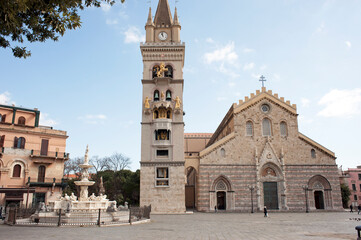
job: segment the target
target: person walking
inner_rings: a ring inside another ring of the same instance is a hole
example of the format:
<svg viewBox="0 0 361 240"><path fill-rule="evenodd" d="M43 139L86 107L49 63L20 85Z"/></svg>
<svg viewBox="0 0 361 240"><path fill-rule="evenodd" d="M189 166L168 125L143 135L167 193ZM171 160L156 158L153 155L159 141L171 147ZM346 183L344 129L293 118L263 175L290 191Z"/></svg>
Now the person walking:
<svg viewBox="0 0 361 240"><path fill-rule="evenodd" d="M353 207L351 203L350 208L350 213L354 212L353 211Z"/></svg>
<svg viewBox="0 0 361 240"><path fill-rule="evenodd" d="M265 205L264 208L264 217L268 217L267 207Z"/></svg>
<svg viewBox="0 0 361 240"><path fill-rule="evenodd" d="M361 204L359 204L358 207L358 214L360 214L361 210Z"/></svg>

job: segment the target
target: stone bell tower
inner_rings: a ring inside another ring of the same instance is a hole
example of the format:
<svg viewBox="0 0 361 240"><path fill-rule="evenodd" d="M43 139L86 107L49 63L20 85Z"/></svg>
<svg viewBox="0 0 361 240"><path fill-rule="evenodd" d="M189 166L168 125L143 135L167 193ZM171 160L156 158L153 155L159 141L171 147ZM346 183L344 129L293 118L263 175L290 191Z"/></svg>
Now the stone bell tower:
<svg viewBox="0 0 361 240"><path fill-rule="evenodd" d="M168 0L159 0L154 20L153 21L151 8L145 28L146 32L146 42L140 45L143 61L143 77L142 81L143 91L142 107L141 156L140 206L152 204L152 213L185 213L185 183L184 152L183 91L183 71L185 51L185 44L180 41L180 33L181 27L178 18L176 8L173 19L169 6Z"/></svg>

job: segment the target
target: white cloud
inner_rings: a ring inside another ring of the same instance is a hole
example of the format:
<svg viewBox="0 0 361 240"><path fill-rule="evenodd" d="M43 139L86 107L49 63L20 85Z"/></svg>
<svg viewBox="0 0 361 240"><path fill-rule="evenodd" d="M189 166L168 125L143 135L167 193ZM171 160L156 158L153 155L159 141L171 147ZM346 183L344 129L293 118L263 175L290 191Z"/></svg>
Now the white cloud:
<svg viewBox="0 0 361 240"><path fill-rule="evenodd" d="M248 70L250 70L254 68L255 64L256 63L250 62L252 63L245 64L243 68L245 71Z"/></svg>
<svg viewBox="0 0 361 240"><path fill-rule="evenodd" d="M263 70L267 69L267 65L262 65L260 68L261 71L265 71Z"/></svg>
<svg viewBox="0 0 361 240"><path fill-rule="evenodd" d="M94 115L89 114L87 115L78 117L79 120L83 120L85 123L92 124L104 123L105 120L107 120L107 116L106 116L102 114Z"/></svg>
<svg viewBox="0 0 361 240"><path fill-rule="evenodd" d="M145 36L137 27L133 26L130 26L126 32L125 30L125 43L137 43L144 42L145 40Z"/></svg>
<svg viewBox="0 0 361 240"><path fill-rule="evenodd" d="M221 47L217 49L212 52L206 53L204 56L204 58L207 64L210 64L216 62L225 62L229 64L234 64L238 57L237 53L235 51L235 46L234 42L232 42L227 45L223 47Z"/></svg>
<svg viewBox="0 0 361 240"><path fill-rule="evenodd" d="M244 48L243 51L245 53L255 52L254 51L254 49L248 48Z"/></svg>
<svg viewBox="0 0 361 240"><path fill-rule="evenodd" d="M316 28L316 33L321 33L325 32L325 24L323 21L317 29Z"/></svg>
<svg viewBox="0 0 361 240"><path fill-rule="evenodd" d="M298 119L300 123L305 124L310 124L314 122L314 119L303 116L299 116Z"/></svg>
<svg viewBox="0 0 361 240"><path fill-rule="evenodd" d="M114 25L118 24L118 20L114 19L113 20L109 19L107 19L106 22L107 25Z"/></svg>
<svg viewBox="0 0 361 240"><path fill-rule="evenodd" d="M9 105L15 104L15 102L11 100L11 96L10 98L11 94L9 92L5 92L1 94L0 95L0 104Z"/></svg>
<svg viewBox="0 0 361 240"><path fill-rule="evenodd" d="M252 77L256 79L260 79L261 75L262 74L253 74L255 73L251 74Z"/></svg>
<svg viewBox="0 0 361 240"><path fill-rule="evenodd" d="M111 5L106 3L101 3L101 8L104 12L108 12L111 8Z"/></svg>
<svg viewBox="0 0 361 240"><path fill-rule="evenodd" d="M303 98L301 100L302 107L309 107L311 101L309 99Z"/></svg>
<svg viewBox="0 0 361 240"><path fill-rule="evenodd" d="M228 99L225 97L217 97L217 101L224 101Z"/></svg>
<svg viewBox="0 0 361 240"><path fill-rule="evenodd" d="M214 40L211 38L207 38L206 41L208 43L214 43Z"/></svg>
<svg viewBox="0 0 361 240"><path fill-rule="evenodd" d="M325 107L318 114L319 116L328 117L338 117L349 118L360 114L361 106L361 89L358 88L350 90L340 90L336 89L332 90L321 98L318 104Z"/></svg>
<svg viewBox="0 0 361 240"><path fill-rule="evenodd" d="M352 45L350 41L345 41L346 46L349 48L351 48Z"/></svg>
<svg viewBox="0 0 361 240"><path fill-rule="evenodd" d="M228 85L229 87L233 87L237 84L234 82L229 82Z"/></svg>
<svg viewBox="0 0 361 240"><path fill-rule="evenodd" d="M125 11L123 10L122 9L119 13L119 16L124 19L128 19L129 17Z"/></svg>
<svg viewBox="0 0 361 240"><path fill-rule="evenodd" d="M279 82L281 80L281 76L279 74L275 73L273 75L273 80L277 82Z"/></svg>
<svg viewBox="0 0 361 240"><path fill-rule="evenodd" d="M58 124L58 122L48 117L50 116L46 113L41 113L40 116L40 125L47 126L53 126Z"/></svg>

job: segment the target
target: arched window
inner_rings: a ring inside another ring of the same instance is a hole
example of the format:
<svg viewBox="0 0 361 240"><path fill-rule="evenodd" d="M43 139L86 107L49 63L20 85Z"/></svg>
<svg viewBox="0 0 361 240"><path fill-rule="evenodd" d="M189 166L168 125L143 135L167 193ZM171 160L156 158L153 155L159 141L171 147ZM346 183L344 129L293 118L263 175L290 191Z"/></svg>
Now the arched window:
<svg viewBox="0 0 361 240"><path fill-rule="evenodd" d="M221 156L224 157L226 156L226 152L224 148L223 147L220 151Z"/></svg>
<svg viewBox="0 0 361 240"><path fill-rule="evenodd" d="M157 65L155 65L152 70L152 78L158 77L157 76L157 72L159 71L160 67Z"/></svg>
<svg viewBox="0 0 361 240"><path fill-rule="evenodd" d="M21 175L21 165L17 164L13 167L13 176L11 177L18 177L18 179Z"/></svg>
<svg viewBox="0 0 361 240"><path fill-rule="evenodd" d="M167 90L166 93L166 101L171 101L172 99L172 94L170 90Z"/></svg>
<svg viewBox="0 0 361 240"><path fill-rule="evenodd" d="M159 92L160 91L156 90L154 92L154 101L159 101Z"/></svg>
<svg viewBox="0 0 361 240"><path fill-rule="evenodd" d="M172 115L171 112L172 111L168 109L167 112L167 119L171 119Z"/></svg>
<svg viewBox="0 0 361 240"><path fill-rule="evenodd" d="M287 137L287 126L286 122L282 121L280 124L280 132L281 136L285 137L286 135Z"/></svg>
<svg viewBox="0 0 361 240"><path fill-rule="evenodd" d="M26 142L24 137L20 137L20 138L15 137L14 140L14 148L18 148L23 149L25 148L25 142Z"/></svg>
<svg viewBox="0 0 361 240"><path fill-rule="evenodd" d="M253 136L253 123L250 121L249 120L246 124L246 136Z"/></svg>
<svg viewBox="0 0 361 240"><path fill-rule="evenodd" d="M172 66L168 65L165 67L168 69L165 73L165 77L173 78L173 70Z"/></svg>
<svg viewBox="0 0 361 240"><path fill-rule="evenodd" d="M263 136L271 136L271 123L269 119L265 118L264 118L262 122L262 130Z"/></svg>
<svg viewBox="0 0 361 240"><path fill-rule="evenodd" d="M158 119L159 117L159 111L158 110L154 110L154 119Z"/></svg>
<svg viewBox="0 0 361 240"><path fill-rule="evenodd" d="M38 173L38 182L45 182L45 170L46 170L45 166L39 166Z"/></svg>
<svg viewBox="0 0 361 240"><path fill-rule="evenodd" d="M22 117L22 116L18 118L18 125L25 125L26 121L24 117Z"/></svg>
<svg viewBox="0 0 361 240"><path fill-rule="evenodd" d="M0 148L4 147L5 135L1 136L0 137Z"/></svg>
<svg viewBox="0 0 361 240"><path fill-rule="evenodd" d="M155 133L155 140L170 140L170 130L162 129L160 130L156 130Z"/></svg>
<svg viewBox="0 0 361 240"><path fill-rule="evenodd" d="M311 149L311 156L312 158L316 158L316 151L313 149Z"/></svg>

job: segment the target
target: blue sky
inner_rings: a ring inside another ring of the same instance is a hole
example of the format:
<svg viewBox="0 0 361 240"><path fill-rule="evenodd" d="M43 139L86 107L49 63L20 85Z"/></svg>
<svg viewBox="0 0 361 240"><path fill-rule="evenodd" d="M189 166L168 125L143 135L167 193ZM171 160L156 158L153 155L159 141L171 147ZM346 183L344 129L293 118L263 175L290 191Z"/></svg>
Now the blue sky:
<svg viewBox="0 0 361 240"><path fill-rule="evenodd" d="M181 38L186 44L184 103L186 132L214 132L231 105L260 88L259 76L263 74L267 78L266 87L298 106L299 131L336 153L337 163L345 168L361 165L358 151L361 146L360 136L361 108L361 1L353 0L279 0L275 1L263 0L192 1L178 0L177 7L182 28ZM72 157L83 156L87 143L90 148L89 155L108 156L115 152L123 153L132 159L132 170L139 168L140 152L141 91L142 63L139 45L145 34L144 27L150 5L154 15L158 1L127 0L125 4L118 3L112 7L105 5L100 8L89 8L82 12L82 27L74 31L69 31L57 42L26 44L32 51L32 56L25 60L15 59L9 50L0 49L0 103L40 109L42 116L41 123L68 132L67 150ZM173 14L176 0L169 0Z"/></svg>

